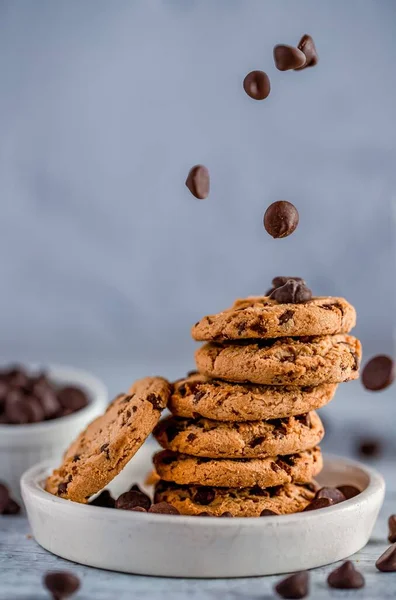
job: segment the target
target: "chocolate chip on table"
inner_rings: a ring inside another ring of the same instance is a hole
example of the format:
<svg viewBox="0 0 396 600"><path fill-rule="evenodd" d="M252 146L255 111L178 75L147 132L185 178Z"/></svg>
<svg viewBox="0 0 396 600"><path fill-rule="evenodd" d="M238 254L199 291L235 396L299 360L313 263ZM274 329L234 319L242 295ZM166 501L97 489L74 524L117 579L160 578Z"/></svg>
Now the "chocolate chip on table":
<svg viewBox="0 0 396 600"><path fill-rule="evenodd" d="M43 581L44 585L51 594L54 600L60 600L68 598L77 592L80 587L80 581L77 576L70 572L54 571L46 574Z"/></svg>
<svg viewBox="0 0 396 600"><path fill-rule="evenodd" d="M395 378L395 367L394 362L391 357L384 355L378 355L369 360L369 361L365 366L362 373L362 383L367 390L374 391L379 391L383 390L392 384Z"/></svg>
<svg viewBox="0 0 396 600"><path fill-rule="evenodd" d="M112 496L109 490L103 490L100 494L89 503L90 505L94 506L110 508L115 508L116 501L115 500Z"/></svg>
<svg viewBox="0 0 396 600"><path fill-rule="evenodd" d="M4 484L0 483L0 513L1 515L6 508L9 502L10 498L8 489Z"/></svg>
<svg viewBox="0 0 396 600"><path fill-rule="evenodd" d="M279 44L274 47L273 53L275 65L277 69L281 71L294 70L303 67L307 61L307 57L301 49L288 45Z"/></svg>
<svg viewBox="0 0 396 600"><path fill-rule="evenodd" d="M124 493L120 495L116 501L116 508L124 510L132 510L137 507L143 508L147 510L151 507L151 500L147 495L142 492L136 491L130 491Z"/></svg>
<svg viewBox="0 0 396 600"><path fill-rule="evenodd" d="M319 499L322 498L328 499L332 501L332 504L336 504L342 502L346 500L346 498L342 492L338 488L328 487L324 487L317 491L315 498Z"/></svg>
<svg viewBox="0 0 396 600"><path fill-rule="evenodd" d="M365 583L363 575L358 571L356 569L351 561L347 561L344 563L329 574L327 581L329 586L334 588L341 589L358 589L364 587Z"/></svg>
<svg viewBox="0 0 396 600"><path fill-rule="evenodd" d="M297 48L303 52L306 58L306 61L304 65L295 69L300 70L317 65L319 58L316 49L315 44L312 38L308 33L302 36Z"/></svg>
<svg viewBox="0 0 396 600"><path fill-rule="evenodd" d="M321 497L323 498L314 498L311 502L311 503L306 506L303 512L305 512L319 509L324 508L326 508L333 505L335 503L329 498Z"/></svg>
<svg viewBox="0 0 396 600"><path fill-rule="evenodd" d="M356 496L362 492L356 487L351 485L340 485L342 486L337 486L337 488L344 496L346 500L347 500Z"/></svg>
<svg viewBox="0 0 396 600"><path fill-rule="evenodd" d="M288 599L301 599L307 597L309 593L309 574L305 571L294 573L294 574L282 580L275 586L275 590L278 595L283 598Z"/></svg>
<svg viewBox="0 0 396 600"><path fill-rule="evenodd" d="M266 230L274 239L287 237L293 233L297 227L299 222L299 214L295 206L291 203L287 201L276 201L269 206L265 212L263 222Z"/></svg>
<svg viewBox="0 0 396 600"><path fill-rule="evenodd" d="M171 515L179 515L180 513L174 506L166 502L160 502L152 505L148 511L150 513L162 514Z"/></svg>
<svg viewBox="0 0 396 600"><path fill-rule="evenodd" d="M396 572L396 544L393 544L379 557L375 564L377 569L383 572Z"/></svg>
<svg viewBox="0 0 396 600"><path fill-rule="evenodd" d="M19 504L14 500L10 497L9 501L2 514L5 515L15 515L20 513L21 512L21 508Z"/></svg>
<svg viewBox="0 0 396 600"><path fill-rule="evenodd" d="M185 183L187 187L194 196L198 199L205 199L208 197L210 188L210 178L208 169L202 165L195 165L190 171L188 175Z"/></svg>
<svg viewBox="0 0 396 600"><path fill-rule="evenodd" d="M274 289L269 297L275 300L279 303L284 304L298 304L308 302L312 297L312 293L310 289L302 282L297 281L293 279L290 279L283 285Z"/></svg>
<svg viewBox="0 0 396 600"><path fill-rule="evenodd" d="M244 80L243 85L245 91L248 96L255 100L261 100L265 99L269 96L271 87L270 82L268 75L264 71L256 70L251 72L246 76Z"/></svg>
<svg viewBox="0 0 396 600"><path fill-rule="evenodd" d="M366 458L378 458L382 453L382 444L380 440L375 438L366 438L368 439L363 439L358 442L357 450L360 455Z"/></svg>
<svg viewBox="0 0 396 600"><path fill-rule="evenodd" d="M390 543L395 543L396 541L396 516L395 514L390 516L388 520L388 524L389 530L388 539Z"/></svg>
<svg viewBox="0 0 396 600"><path fill-rule="evenodd" d="M278 513L269 509L265 509L260 513L260 517L274 516L278 516Z"/></svg>

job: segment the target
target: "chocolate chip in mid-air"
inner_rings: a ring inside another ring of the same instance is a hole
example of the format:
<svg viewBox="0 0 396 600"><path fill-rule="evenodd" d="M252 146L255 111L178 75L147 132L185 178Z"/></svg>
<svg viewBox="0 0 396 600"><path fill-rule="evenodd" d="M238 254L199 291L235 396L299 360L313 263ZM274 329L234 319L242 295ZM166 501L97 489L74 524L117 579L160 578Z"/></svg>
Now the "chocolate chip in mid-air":
<svg viewBox="0 0 396 600"><path fill-rule="evenodd" d="M326 498L322 497L323 498L314 498L311 503L306 506L304 510L304 512L315 510L323 508L326 508L333 505L334 504L332 500L330 498Z"/></svg>
<svg viewBox="0 0 396 600"><path fill-rule="evenodd" d="M283 71L292 70L300 68L304 66L307 60L307 58L303 51L293 46L280 44L275 46L273 51L274 61L276 66L278 70Z"/></svg>
<svg viewBox="0 0 396 600"><path fill-rule="evenodd" d="M208 197L210 189L210 176L207 167L200 165L195 165L190 171L188 175L185 183L187 187L194 196L198 199L205 199Z"/></svg>
<svg viewBox="0 0 396 600"><path fill-rule="evenodd" d="M396 543L396 515L394 514L389 517L388 522L388 526L389 530L388 539L390 543Z"/></svg>
<svg viewBox="0 0 396 600"><path fill-rule="evenodd" d="M346 500L354 497L361 493L359 489L357 487L350 485L340 485L342 486L337 486L337 488L344 496Z"/></svg>
<svg viewBox="0 0 396 600"><path fill-rule="evenodd" d="M287 201L276 201L268 207L264 215L263 222L266 230L274 239L287 237L293 233L297 227L299 222L299 214L295 206L291 203Z"/></svg>
<svg viewBox="0 0 396 600"><path fill-rule="evenodd" d="M362 457L369 458L377 458L381 456L382 452L382 444L380 440L376 438L366 438L358 441L357 446L357 451Z"/></svg>
<svg viewBox="0 0 396 600"><path fill-rule="evenodd" d="M312 297L312 292L303 282L299 282L293 279L289 279L284 285L274 289L271 293L269 297L275 300L281 304L298 304L308 302Z"/></svg>
<svg viewBox="0 0 396 600"><path fill-rule="evenodd" d="M333 487L322 487L316 494L316 498L326 498L331 500L333 504L336 504L342 502L346 500L346 498L342 492L337 488Z"/></svg>
<svg viewBox="0 0 396 600"><path fill-rule="evenodd" d="M116 501L116 508L124 510L131 510L137 507L141 507L148 511L151 505L151 500L147 495L142 492L136 491L128 491L120 495Z"/></svg>
<svg viewBox="0 0 396 600"><path fill-rule="evenodd" d="M303 572L298 572L282 580L275 586L275 590L278 595L283 598L288 599L302 599L308 596L309 592L309 574L305 571L301 571Z"/></svg>
<svg viewBox="0 0 396 600"><path fill-rule="evenodd" d="M313 38L308 34L302 36L297 48L303 52L306 58L306 61L304 65L295 69L300 70L317 65L319 59Z"/></svg>
<svg viewBox="0 0 396 600"><path fill-rule="evenodd" d="M358 589L364 587L365 583L363 575L356 569L351 561L347 561L330 573L327 579L328 585L331 587L339 589Z"/></svg>
<svg viewBox="0 0 396 600"><path fill-rule="evenodd" d="M383 390L392 384L395 378L395 367L394 362L391 357L384 355L378 355L369 360L365 366L362 373L362 383L367 390L374 391L379 391Z"/></svg>
<svg viewBox="0 0 396 600"><path fill-rule="evenodd" d="M243 84L244 89L246 93L250 97L255 100L261 100L265 99L269 96L271 87L270 82L268 75L264 71L256 70L249 73L245 78Z"/></svg>
<svg viewBox="0 0 396 600"><path fill-rule="evenodd" d="M115 504L116 502L109 491L110 490L104 490L88 504L99 507L114 508L115 508Z"/></svg>
<svg viewBox="0 0 396 600"><path fill-rule="evenodd" d="M383 572L396 572L396 544L391 545L378 559L375 564L377 569Z"/></svg>
<svg viewBox="0 0 396 600"><path fill-rule="evenodd" d="M80 581L78 577L72 573L65 571L56 571L52 572L48 572L44 577L43 584L51 594L54 600L62 600L70 597L77 592L80 587Z"/></svg>
<svg viewBox="0 0 396 600"><path fill-rule="evenodd" d="M171 515L179 515L180 513L174 506L166 502L160 502L152 505L148 511L150 513L162 514Z"/></svg>

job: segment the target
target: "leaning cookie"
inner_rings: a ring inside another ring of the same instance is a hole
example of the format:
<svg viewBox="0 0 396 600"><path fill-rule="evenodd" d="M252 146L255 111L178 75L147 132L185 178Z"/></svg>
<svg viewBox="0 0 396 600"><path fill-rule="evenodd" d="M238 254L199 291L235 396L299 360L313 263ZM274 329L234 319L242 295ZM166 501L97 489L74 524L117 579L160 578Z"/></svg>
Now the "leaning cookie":
<svg viewBox="0 0 396 600"><path fill-rule="evenodd" d="M211 379L199 374L195 374L175 382L168 407L175 416L194 418L202 416L210 419L222 421L250 421L270 419L302 414L325 406L333 397L337 388L337 384L324 384L317 386L298 387L294 386L270 386L266 385L229 383L225 381Z"/></svg>
<svg viewBox="0 0 396 600"><path fill-rule="evenodd" d="M292 483L307 483L320 473L323 465L321 452L319 446L300 453L284 456L278 456L259 459L214 459L190 456L166 450L157 453L153 459L156 471L162 480L171 481L181 485L199 485L221 487L244 488L258 486L262 488Z"/></svg>
<svg viewBox="0 0 396 600"><path fill-rule="evenodd" d="M154 430L154 436L163 448L187 455L211 458L258 458L292 454L309 449L319 444L324 435L324 428L317 413L312 412L304 415L266 421L238 422L221 422L203 418L192 420L174 417L169 417L160 422Z"/></svg>
<svg viewBox="0 0 396 600"><path fill-rule="evenodd" d="M293 336L309 336L347 333L356 325L356 313L354 307L343 298L327 297L317 297L300 304L280 304L275 300L266 296L237 300L231 308L217 314L206 316L192 328L192 337L198 341L221 341L258 338L275 338Z"/></svg>
<svg viewBox="0 0 396 600"><path fill-rule="evenodd" d="M294 338L282 338L275 340L252 340L221 344L215 343L207 343L196 351L195 357L198 370L206 376L231 381L276 385L317 386L326 383L339 383L358 378L358 373L361 356L361 343L350 335L340 334L334 335Z"/></svg>
<svg viewBox="0 0 396 600"><path fill-rule="evenodd" d="M286 484L282 486L272 487L263 489L257 486L243 489L188 486L181 486L170 482L160 481L157 485L155 491L155 502L167 502L175 507L181 514L198 516L204 512L217 517L229 512L233 517L259 517L263 510L270 510L280 515L301 512L313 499L315 495L314 486L310 484Z"/></svg>
<svg viewBox="0 0 396 600"><path fill-rule="evenodd" d="M71 446L66 453L62 464L46 481L46 490L54 495L85 504L90 497L105 487L126 465L152 431L159 419L162 411L166 406L170 395L170 385L165 379L158 377L148 377L135 382L127 395L123 394L117 397L109 406L105 414L93 421Z"/></svg>

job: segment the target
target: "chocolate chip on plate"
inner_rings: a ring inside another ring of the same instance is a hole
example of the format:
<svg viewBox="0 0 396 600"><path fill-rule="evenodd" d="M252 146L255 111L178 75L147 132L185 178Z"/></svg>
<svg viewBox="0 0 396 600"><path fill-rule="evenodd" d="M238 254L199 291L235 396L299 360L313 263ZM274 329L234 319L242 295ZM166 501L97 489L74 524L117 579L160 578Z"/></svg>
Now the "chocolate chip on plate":
<svg viewBox="0 0 396 600"><path fill-rule="evenodd" d="M97 497L92 500L89 504L94 506L110 508L115 508L116 501L115 500L112 496L109 490L103 490Z"/></svg>
<svg viewBox="0 0 396 600"><path fill-rule="evenodd" d="M275 46L273 51L274 61L276 66L278 70L283 71L292 70L300 68L304 66L307 60L306 56L303 51L298 48L288 45L284 45L280 44Z"/></svg>
<svg viewBox="0 0 396 600"><path fill-rule="evenodd" d="M166 502L158 502L160 503L153 504L148 511L150 513L162 514L171 515L178 515L180 514L178 510L173 506L170 504Z"/></svg>
<svg viewBox="0 0 396 600"><path fill-rule="evenodd" d="M357 487L350 485L340 485L342 486L337 486L337 489L344 495L345 499L349 499L354 497L361 493L359 489Z"/></svg>
<svg viewBox="0 0 396 600"><path fill-rule="evenodd" d="M321 498L326 498L332 501L333 504L337 504L346 500L346 498L342 492L338 488L328 487L322 487L316 494L316 498L320 499Z"/></svg>
<svg viewBox="0 0 396 600"><path fill-rule="evenodd" d="M382 444L380 440L375 438L366 438L368 439L363 439L358 442L357 450L360 455L367 458L378 458L382 453Z"/></svg>
<svg viewBox="0 0 396 600"><path fill-rule="evenodd" d="M244 89L247 95L256 100L261 100L265 99L269 96L271 87L270 86L270 81L268 76L264 71L256 70L249 73L245 78L243 84Z"/></svg>
<svg viewBox="0 0 396 600"><path fill-rule="evenodd" d="M233 514L231 512L227 511L223 513L219 516L222 518L233 518Z"/></svg>
<svg viewBox="0 0 396 600"><path fill-rule="evenodd" d="M389 517L388 521L388 525L389 529L388 539L390 543L395 543L396 541L396 515L394 514Z"/></svg>
<svg viewBox="0 0 396 600"><path fill-rule="evenodd" d="M329 574L327 581L329 586L334 588L341 589L358 589L364 587L365 583L363 575L358 571L356 569L351 561L347 561L344 563Z"/></svg>
<svg viewBox="0 0 396 600"><path fill-rule="evenodd" d="M198 516L211 517L215 516L210 513L205 511L204 512L198 513L197 517Z"/></svg>
<svg viewBox="0 0 396 600"><path fill-rule="evenodd" d="M395 376L395 369L394 362L391 357L384 355L378 355L369 360L369 361L365 366L362 373L362 383L367 390L374 391L380 391L388 387L393 383Z"/></svg>
<svg viewBox="0 0 396 600"><path fill-rule="evenodd" d="M375 564L377 569L383 572L396 572L396 544L393 544L379 557Z"/></svg>
<svg viewBox="0 0 396 600"><path fill-rule="evenodd" d="M288 599L301 599L306 597L309 593L309 575L307 571L302 571L294 574L282 580L275 586L275 590L278 595L283 598Z"/></svg>
<svg viewBox="0 0 396 600"><path fill-rule="evenodd" d="M302 66L295 69L300 70L317 65L319 58L316 49L315 44L312 38L308 33L302 36L297 48L303 52L306 58L306 63Z"/></svg>
<svg viewBox="0 0 396 600"><path fill-rule="evenodd" d="M187 187L194 196L198 199L206 199L209 193L210 187L210 178L208 169L202 165L195 165L190 171L187 178L185 183Z"/></svg>
<svg viewBox="0 0 396 600"><path fill-rule="evenodd" d="M319 509L324 508L326 508L333 505L333 501L329 498L321 497L323 498L314 498L311 502L311 503L306 506L303 512L305 512Z"/></svg>
<svg viewBox="0 0 396 600"><path fill-rule="evenodd" d="M137 507L141 507L148 511L151 505L151 501L149 497L142 492L136 491L130 491L124 493L120 495L116 501L116 508L124 510L132 510Z"/></svg>
<svg viewBox="0 0 396 600"><path fill-rule="evenodd" d="M44 577L43 581L44 585L52 595L54 600L60 600L68 598L77 592L80 587L80 579L71 572L63 571L55 571L53 572L48 572Z"/></svg>
<svg viewBox="0 0 396 600"><path fill-rule="evenodd" d="M290 304L288 303L296 304L308 302L312 297L312 293L310 289L306 286L304 282L297 281L294 279L290 279L283 285L274 289L271 293L269 297L275 300L279 303L284 304Z"/></svg>
<svg viewBox="0 0 396 600"><path fill-rule="evenodd" d="M278 516L278 513L269 509L262 509L264 510L260 513L260 517L274 516Z"/></svg>
<svg viewBox="0 0 396 600"><path fill-rule="evenodd" d="M291 203L287 201L276 201L268 207L264 215L263 222L266 230L274 239L287 237L293 233L297 227L299 222L299 214L295 206Z"/></svg>

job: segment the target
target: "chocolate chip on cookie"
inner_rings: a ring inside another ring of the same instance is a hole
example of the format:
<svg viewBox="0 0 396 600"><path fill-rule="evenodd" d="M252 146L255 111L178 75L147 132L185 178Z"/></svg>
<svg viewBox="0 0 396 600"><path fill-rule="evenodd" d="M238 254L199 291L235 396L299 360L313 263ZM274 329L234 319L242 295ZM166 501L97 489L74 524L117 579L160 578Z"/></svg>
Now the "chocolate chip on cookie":
<svg viewBox="0 0 396 600"><path fill-rule="evenodd" d="M327 581L329 586L334 588L341 589L359 589L365 586L365 581L363 575L358 571L356 569L351 561L347 561L344 563L329 574Z"/></svg>
<svg viewBox="0 0 396 600"><path fill-rule="evenodd" d="M268 75L262 71L256 70L249 73L245 78L243 84L244 89L247 95L256 100L261 100L265 99L269 96L271 87L270 86L270 81Z"/></svg>
<svg viewBox="0 0 396 600"><path fill-rule="evenodd" d="M208 197L210 186L210 178L208 169L202 165L195 165L190 171L187 178L185 183L187 187L194 196L198 199L204 199Z"/></svg>
<svg viewBox="0 0 396 600"><path fill-rule="evenodd" d="M283 238L292 234L298 226L299 220L299 214L295 206L291 203L287 201L276 201L269 206L265 212L263 221L266 231L274 238Z"/></svg>
<svg viewBox="0 0 396 600"><path fill-rule="evenodd" d="M307 287L303 281L297 281L294 279L290 279L281 286L274 289L270 296L273 299L282 304L298 304L308 302L312 297L312 291ZM287 319L285 313L282 317L285 322L294 316L292 311L288 311Z"/></svg>
<svg viewBox="0 0 396 600"><path fill-rule="evenodd" d="M294 574L282 580L275 586L275 590L278 595L283 598L288 599L302 599L309 595L309 574L305 571L294 573Z"/></svg>
<svg viewBox="0 0 396 600"><path fill-rule="evenodd" d="M365 388L371 391L380 391L386 388L392 384L396 374L394 362L389 356L383 355L379 355L372 358L365 366L362 373L362 381Z"/></svg>

